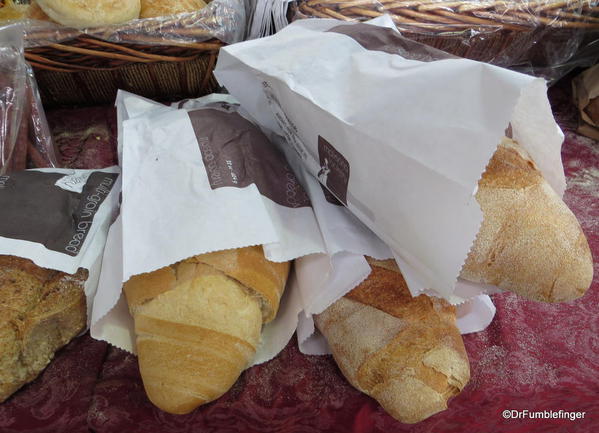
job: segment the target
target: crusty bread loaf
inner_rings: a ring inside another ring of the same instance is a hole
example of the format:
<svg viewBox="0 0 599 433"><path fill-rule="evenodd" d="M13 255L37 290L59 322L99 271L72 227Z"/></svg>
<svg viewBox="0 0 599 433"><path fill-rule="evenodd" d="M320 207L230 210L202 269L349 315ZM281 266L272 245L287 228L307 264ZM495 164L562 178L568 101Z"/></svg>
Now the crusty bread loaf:
<svg viewBox="0 0 599 433"><path fill-rule="evenodd" d="M289 263L274 263L266 260L261 247L249 247L199 255L153 272L132 277L123 287L135 323L136 343L141 375L148 398L158 407L168 412L178 414L188 413L198 406L218 398L232 386L242 372L251 363L260 340L262 324L273 319L276 314L289 272Z"/></svg>
<svg viewBox="0 0 599 433"><path fill-rule="evenodd" d="M498 147L479 183L476 198L483 212L483 222L460 276L469 281L494 285L533 300L548 302L570 301L583 295L591 284L593 273L593 262L587 240L575 216L547 183L527 153L515 141L505 138Z"/></svg>
<svg viewBox="0 0 599 433"><path fill-rule="evenodd" d="M80 28L91 27L122 23L139 17L140 9L140 0L96 0L92 1L80 0L36 0L42 9L50 18L58 23L69 27Z"/></svg>
<svg viewBox="0 0 599 433"><path fill-rule="evenodd" d="M0 256L0 403L6 399L24 384L36 378L52 359L56 350L63 346L86 327L86 301L83 287L88 271L80 270L75 276L38 267L29 260L8 256Z"/></svg>
<svg viewBox="0 0 599 433"><path fill-rule="evenodd" d="M145 18L158 17L172 15L200 10L206 6L206 3L202 0L141 0L141 10L140 17Z"/></svg>
<svg viewBox="0 0 599 433"><path fill-rule="evenodd" d="M328 342L336 362L347 379L353 386L376 399L389 414L404 423L415 423L447 408L447 400L461 391L469 380L470 372L468 360L462 339L455 322L455 308L442 300L423 295L413 298L393 261L370 261L372 272L366 280L315 318L316 325Z"/></svg>

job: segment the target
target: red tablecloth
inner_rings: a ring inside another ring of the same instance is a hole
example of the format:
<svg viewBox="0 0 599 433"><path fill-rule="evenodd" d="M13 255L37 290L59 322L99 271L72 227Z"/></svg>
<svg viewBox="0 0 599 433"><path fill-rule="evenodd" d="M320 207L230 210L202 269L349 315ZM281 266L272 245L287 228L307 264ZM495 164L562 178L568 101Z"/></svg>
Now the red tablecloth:
<svg viewBox="0 0 599 433"><path fill-rule="evenodd" d="M568 304L548 305L523 300L512 294L494 295L497 314L491 326L483 332L464 337L471 364L472 379L462 394L450 401L450 409L414 426L400 424L385 413L376 402L349 386L330 356L306 357L298 351L295 337L276 359L246 371L234 387L222 398L185 416L171 416L153 407L145 397L135 357L85 335L75 340L60 352L40 377L0 406L0 432L162 432L275 432L279 433L304 432L469 432L476 433L531 432L590 433L599 431L599 270L595 264L595 277L589 293L582 299ZM565 200L578 217L589 241L595 258L599 258L599 143L574 134L575 121L566 86L551 90L554 112L567 135L562 154L569 184ZM110 108L54 111L49 116L65 161L73 167L98 167L115 163L114 114ZM586 411L584 419L566 420L503 419L502 412L510 409Z"/></svg>

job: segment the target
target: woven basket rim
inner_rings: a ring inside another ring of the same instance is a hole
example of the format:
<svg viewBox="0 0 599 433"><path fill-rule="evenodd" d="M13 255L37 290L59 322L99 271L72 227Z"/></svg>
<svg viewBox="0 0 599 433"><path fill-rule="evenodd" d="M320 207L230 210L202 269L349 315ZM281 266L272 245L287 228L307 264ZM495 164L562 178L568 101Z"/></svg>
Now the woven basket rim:
<svg viewBox="0 0 599 433"><path fill-rule="evenodd" d="M440 33L472 29L478 31L496 31L497 29L518 32L529 32L539 27L546 27L564 29L599 30L599 0L533 0L525 2L519 2L515 0L484 0L478 1L464 0L307 0L299 3L298 10L306 15L323 18L334 18L346 21L352 21L381 16L388 13L395 23L402 26L402 29L416 33Z"/></svg>

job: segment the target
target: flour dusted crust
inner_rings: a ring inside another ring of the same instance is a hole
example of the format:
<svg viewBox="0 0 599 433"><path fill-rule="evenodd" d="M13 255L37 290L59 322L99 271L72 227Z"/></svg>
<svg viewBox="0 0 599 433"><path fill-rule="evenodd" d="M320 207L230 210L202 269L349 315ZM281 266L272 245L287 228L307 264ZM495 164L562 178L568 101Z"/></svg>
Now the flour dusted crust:
<svg viewBox="0 0 599 433"><path fill-rule="evenodd" d="M375 398L393 417L404 423L415 423L447 408L447 400L460 392L469 380L470 373L468 360L461 336L455 322L455 309L445 301L422 295L413 299L401 274L393 269L392 262L369 260L373 271L365 281L322 313L316 317L316 324L327 340L334 357L343 373L353 386Z"/></svg>
<svg viewBox="0 0 599 433"><path fill-rule="evenodd" d="M58 349L66 344L86 327L86 300L83 287L88 271L81 270L74 275L41 268L28 260L11 256L0 256L0 402L4 401L24 384L34 379L49 363Z"/></svg>
<svg viewBox="0 0 599 433"><path fill-rule="evenodd" d="M568 301L581 297L592 283L593 263L587 240L575 216L549 185L525 150L514 141L505 138L498 147L479 183L476 198L483 212L483 221L478 234L461 272L461 277L474 282L494 285L533 300L548 302L559 302Z"/></svg>
<svg viewBox="0 0 599 433"><path fill-rule="evenodd" d="M202 0L141 0L141 10L140 17L145 18L158 17L172 15L200 10L206 6L206 3Z"/></svg>
<svg viewBox="0 0 599 433"><path fill-rule="evenodd" d="M140 0L96 0L92 1L82 0L37 0L37 2L45 14L58 23L68 27L81 28L123 23L139 17L141 7Z"/></svg>

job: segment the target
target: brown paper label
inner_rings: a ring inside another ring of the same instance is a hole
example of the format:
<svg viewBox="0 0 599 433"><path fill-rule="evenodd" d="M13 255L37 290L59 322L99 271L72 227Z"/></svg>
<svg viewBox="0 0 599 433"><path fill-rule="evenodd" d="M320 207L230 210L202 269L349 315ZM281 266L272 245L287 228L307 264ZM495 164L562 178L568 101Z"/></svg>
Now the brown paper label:
<svg viewBox="0 0 599 433"><path fill-rule="evenodd" d="M188 112L197 140L211 188L231 187L244 188L251 184L255 184L260 193L280 205L292 208L310 206L309 198L288 164L284 156L267 138L260 129L237 113L213 109L201 109Z"/></svg>
<svg viewBox="0 0 599 433"><path fill-rule="evenodd" d="M0 177L0 207L2 214L0 221L0 237L30 241L44 245L47 249L73 256L78 254L93 224L93 218L110 192L118 177L117 173L92 172L80 193L64 190L54 184L66 174L32 171L21 171L10 175Z"/></svg>
<svg viewBox="0 0 599 433"><path fill-rule="evenodd" d="M350 173L350 168L349 163L343 155L339 152L325 139L321 135L318 138L318 148L320 164L321 167L317 176L321 184L325 185L330 192L340 201L347 206L347 192Z"/></svg>
<svg viewBox="0 0 599 433"><path fill-rule="evenodd" d="M327 189L320 183L319 184L320 188L321 188L326 201L330 203L331 204L339 206L343 206L343 204Z"/></svg>

